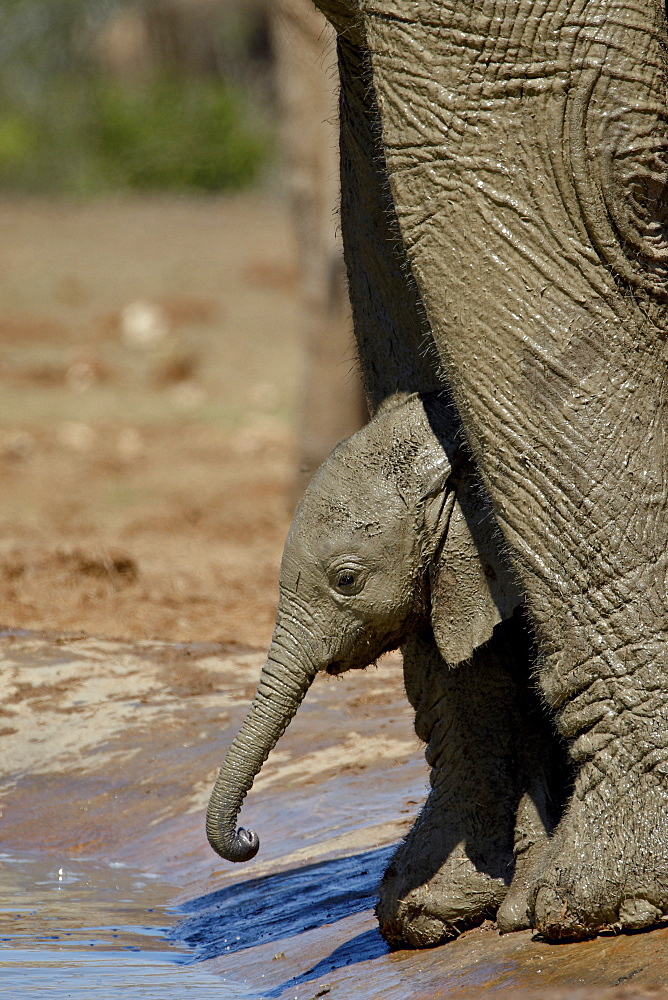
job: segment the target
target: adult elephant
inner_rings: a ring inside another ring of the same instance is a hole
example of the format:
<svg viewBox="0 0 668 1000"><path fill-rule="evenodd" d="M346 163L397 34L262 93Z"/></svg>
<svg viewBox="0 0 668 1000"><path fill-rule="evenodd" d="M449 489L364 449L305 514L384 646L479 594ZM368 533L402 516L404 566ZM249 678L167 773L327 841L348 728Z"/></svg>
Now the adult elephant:
<svg viewBox="0 0 668 1000"><path fill-rule="evenodd" d="M530 876L530 914L533 926L551 939L584 937L606 927L642 928L657 923L668 910L668 700L666 582L668 551L668 490L666 405L668 217L665 12L657 0L473 0L465 5L432 0L316 0L337 29L342 92L342 224L355 327L372 404L392 391L421 388L415 370L430 353L437 359L452 389L474 457L525 590L539 643L540 684L578 770L570 803ZM393 346L379 364L381 343Z"/></svg>

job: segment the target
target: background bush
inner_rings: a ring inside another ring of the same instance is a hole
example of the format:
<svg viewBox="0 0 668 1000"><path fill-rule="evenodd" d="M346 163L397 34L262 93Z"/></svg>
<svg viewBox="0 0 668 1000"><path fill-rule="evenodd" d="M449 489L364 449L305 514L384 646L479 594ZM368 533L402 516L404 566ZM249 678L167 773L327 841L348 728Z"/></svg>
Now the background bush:
<svg viewBox="0 0 668 1000"><path fill-rule="evenodd" d="M92 193L114 190L223 190L245 186L256 180L271 153L271 140L257 89L242 93L242 82L227 79L210 57L199 73L197 66L180 67L171 51L161 64L159 49L143 72L124 80L96 58L96 40L106 21L125 6L141 6L108 0L4 0L0 8L0 188L31 192ZM152 13L155 18L157 3L153 1ZM224 22L220 27L223 43Z"/></svg>

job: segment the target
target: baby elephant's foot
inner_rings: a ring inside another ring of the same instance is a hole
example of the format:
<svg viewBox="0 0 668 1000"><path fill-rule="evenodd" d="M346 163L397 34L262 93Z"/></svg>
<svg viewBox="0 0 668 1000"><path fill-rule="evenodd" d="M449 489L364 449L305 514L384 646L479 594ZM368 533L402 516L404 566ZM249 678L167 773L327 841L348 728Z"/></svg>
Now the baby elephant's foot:
<svg viewBox="0 0 668 1000"><path fill-rule="evenodd" d="M393 864L389 867L381 886L380 897L376 910L381 932L392 948L425 948L442 944L456 937L463 931L482 922L486 918L493 918L506 890L504 882L480 872L464 854L456 851L435 875L418 886L414 886L414 880L401 878Z"/></svg>
<svg viewBox="0 0 668 1000"><path fill-rule="evenodd" d="M553 801L550 785L554 785L555 774L536 772L530 783L530 790L523 795L518 807L515 831L515 864L513 878L507 893L497 912L497 925L502 934L531 928L531 916L530 895L535 873L539 870L545 849L549 843L549 834L556 824L559 803Z"/></svg>
<svg viewBox="0 0 668 1000"><path fill-rule="evenodd" d="M539 868L546 846L546 841L542 840L532 845L526 852L516 857L515 870L511 884L498 910L496 918L499 931L503 934L528 929L532 926L531 907L530 903L533 874Z"/></svg>
<svg viewBox="0 0 668 1000"><path fill-rule="evenodd" d="M429 842L427 851L419 844L419 820L408 838L397 850L383 878L376 912L382 934L393 948L420 948L436 946L452 939L465 930L480 923L486 918L494 917L507 889L507 882L497 874L499 868L512 868L512 856L509 852L503 859L495 858L493 865L470 859L462 842L449 847L436 837Z"/></svg>
<svg viewBox="0 0 668 1000"><path fill-rule="evenodd" d="M591 937L603 930L639 930L651 927L665 919L668 912L668 784L662 774L617 773L615 783L606 777L593 784L594 764L586 764L578 780L569 807L534 873L530 896L532 926L549 940L576 940Z"/></svg>

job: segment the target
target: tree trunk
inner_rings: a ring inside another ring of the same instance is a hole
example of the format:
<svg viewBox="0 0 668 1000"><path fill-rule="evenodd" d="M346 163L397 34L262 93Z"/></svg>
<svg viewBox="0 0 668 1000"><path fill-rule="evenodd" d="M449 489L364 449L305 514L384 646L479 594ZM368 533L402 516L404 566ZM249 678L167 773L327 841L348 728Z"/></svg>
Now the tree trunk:
<svg viewBox="0 0 668 1000"><path fill-rule="evenodd" d="M297 500L314 472L339 440L355 432L366 420L367 410L357 366L338 222L339 187L338 172L338 83L334 31L309 0L281 0L276 4L273 26L279 96L282 112L283 151L299 254L301 314L305 359L298 422L299 469L295 483L293 499Z"/></svg>

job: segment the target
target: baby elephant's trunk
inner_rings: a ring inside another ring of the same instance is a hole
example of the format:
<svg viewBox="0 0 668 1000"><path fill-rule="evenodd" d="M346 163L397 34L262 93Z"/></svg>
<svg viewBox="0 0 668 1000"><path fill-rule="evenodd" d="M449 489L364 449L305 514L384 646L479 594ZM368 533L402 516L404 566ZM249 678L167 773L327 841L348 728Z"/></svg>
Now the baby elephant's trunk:
<svg viewBox="0 0 668 1000"><path fill-rule="evenodd" d="M232 744L221 767L210 798L206 822L207 837L214 851L227 860L237 862L249 861L258 851L259 839L253 831L235 828L243 800L269 754L295 714L313 680L316 670L309 664L302 664L291 650L287 649L280 634L275 634L253 703L239 733Z"/></svg>

